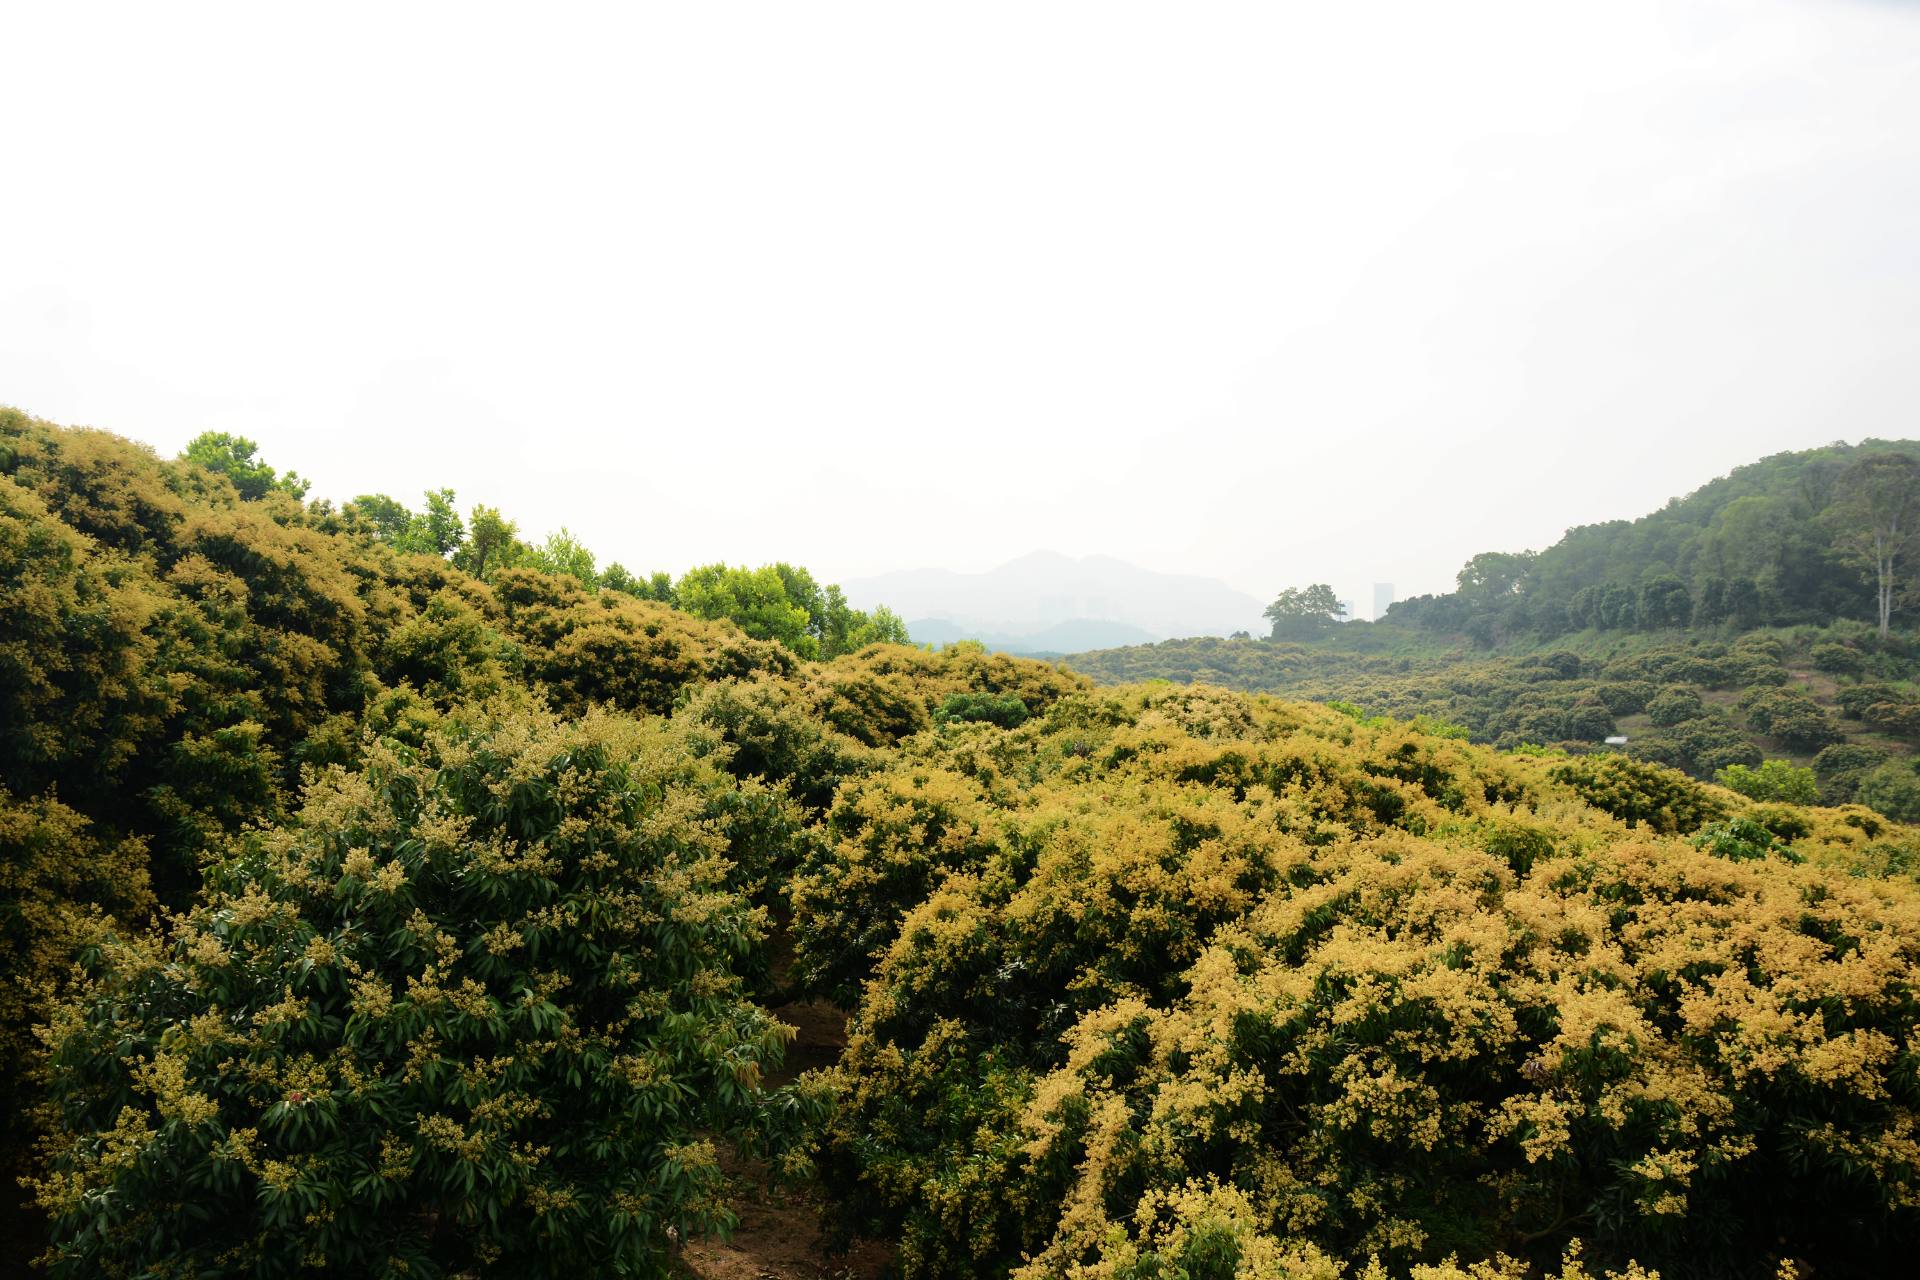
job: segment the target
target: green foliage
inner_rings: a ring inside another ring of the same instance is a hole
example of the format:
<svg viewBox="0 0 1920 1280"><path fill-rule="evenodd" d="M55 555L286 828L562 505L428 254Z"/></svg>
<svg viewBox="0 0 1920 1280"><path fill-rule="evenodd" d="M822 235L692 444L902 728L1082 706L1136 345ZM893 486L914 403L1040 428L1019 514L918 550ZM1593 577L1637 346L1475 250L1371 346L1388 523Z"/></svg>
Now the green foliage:
<svg viewBox="0 0 1920 1280"><path fill-rule="evenodd" d="M1521 760L1342 714L1163 685L1067 696L1012 734L983 727L914 738L835 813L845 844L799 882L795 923L832 947L841 991L859 995L848 1048L833 1076L843 1093L819 1158L843 1226L898 1241L905 1276L1200 1274L1384 1275L1448 1259L1517 1255L1474 1274L1518 1277L1561 1256L1575 1233L1610 1264L1634 1255L1671 1275L1768 1272L1784 1252L1836 1273L1867 1274L1892 1262L1913 1222L1920 1172L1903 1137L1916 1105L1894 1048L1920 1028L1907 984L1920 950L1920 889L1866 882L1821 861L1835 844L1865 859L1865 831L1747 802L1626 757ZM1629 833L1573 797L1592 793L1641 815ZM1816 1015L1840 989L1856 993L1841 1024ZM1772 1037L1765 1026L1806 1026L1806 1039ZM1652 832L1705 827L1692 843ZM1862 1036L1887 1048L1856 1055Z"/></svg>
<svg viewBox="0 0 1920 1280"><path fill-rule="evenodd" d="M1727 815L1726 808L1712 793L1676 770L1610 753L1566 761L1552 769L1550 777L1569 786L1585 803L1625 821L1630 826L1642 825L1661 833L1688 833Z"/></svg>
<svg viewBox="0 0 1920 1280"><path fill-rule="evenodd" d="M806 570L781 563L754 569L715 564L690 570L672 589L675 605L699 617L730 620L752 637L775 641L807 659L833 659L876 643L903 644L909 639L903 620L883 607L870 614L849 608L838 586L821 587Z"/></svg>
<svg viewBox="0 0 1920 1280"><path fill-rule="evenodd" d="M1855 799L1882 814L1902 822L1920 822L1920 775L1916 774L1911 760L1885 762L1860 778L1855 793Z"/></svg>
<svg viewBox="0 0 1920 1280"><path fill-rule="evenodd" d="M1748 733L1742 732L1723 715L1705 714L1676 724L1662 732L1635 737L1629 748L1633 755L1689 773L1696 777L1711 777L1721 769L1737 765L1758 766L1764 754Z"/></svg>
<svg viewBox="0 0 1920 1280"><path fill-rule="evenodd" d="M1021 699L1012 695L995 695L969 692L952 694L943 701L935 714L935 723L970 722L982 722L994 724L1004 728L1016 728L1029 717L1029 709Z"/></svg>
<svg viewBox="0 0 1920 1280"><path fill-rule="evenodd" d="M748 680L715 682L697 688L675 712L675 719L716 733L724 746L725 766L738 777L758 777L781 784L795 799L817 811L832 805L836 791L844 782L877 767L875 752L825 724L815 715L804 688L788 680L764 675Z"/></svg>
<svg viewBox="0 0 1920 1280"><path fill-rule="evenodd" d="M1032 714L1043 710L1065 694L1087 687L1084 679L1058 666L986 652L980 645L962 642L935 652L903 645L877 644L818 667L812 681L817 712L829 726L869 746L891 746L931 725L939 708L954 694L977 694L1018 699Z"/></svg>
<svg viewBox="0 0 1920 1280"><path fill-rule="evenodd" d="M1862 712L1860 717L1865 723L1886 734L1909 740L1920 739L1920 704L1904 698L1873 703Z"/></svg>
<svg viewBox="0 0 1920 1280"><path fill-rule="evenodd" d="M518 562L528 569L549 575L571 577L589 591L596 589L599 581L594 555L564 527L550 535L539 545L528 548Z"/></svg>
<svg viewBox="0 0 1920 1280"><path fill-rule="evenodd" d="M626 710L660 714L670 713L682 688L704 681L794 671L794 659L782 648L744 636L728 624L706 622L662 605L615 593L592 595L572 577L548 575L529 569L506 569L495 575L494 594L504 611L504 630L525 652L527 674L544 686L558 707L573 713L602 702Z"/></svg>
<svg viewBox="0 0 1920 1280"><path fill-rule="evenodd" d="M1847 686L1837 690L1836 701L1843 713L1852 719L1864 719L1868 710L1878 704L1890 704L1897 705L1914 701L1913 695L1908 691L1894 684L1875 682L1867 682Z"/></svg>
<svg viewBox="0 0 1920 1280"><path fill-rule="evenodd" d="M475 577L489 580L496 571L522 564L528 557L528 548L518 540L518 525L504 518L497 509L478 504L473 508L467 523L467 538L454 554L454 563Z"/></svg>
<svg viewBox="0 0 1920 1280"><path fill-rule="evenodd" d="M1749 723L1758 731L1776 738L1794 750L1811 753L1840 740L1841 733L1826 712L1803 693L1788 689L1757 690L1741 701Z"/></svg>
<svg viewBox="0 0 1920 1280"><path fill-rule="evenodd" d="M1287 588L1265 609L1263 615L1271 625L1271 638L1277 640L1298 638L1317 634L1338 623L1346 611L1327 584L1321 583L1302 588Z"/></svg>
<svg viewBox="0 0 1920 1280"><path fill-rule="evenodd" d="M1815 756L1811 766L1818 782L1823 803L1844 804L1854 800L1860 781L1889 758L1886 752L1876 748L1854 744L1836 744L1823 749Z"/></svg>
<svg viewBox="0 0 1920 1280"><path fill-rule="evenodd" d="M1865 670L1866 662L1864 655L1856 648L1849 645L1833 643L1823 643L1812 646L1809 656L1814 666L1821 671L1842 675L1859 675Z"/></svg>
<svg viewBox="0 0 1920 1280"><path fill-rule="evenodd" d="M1805 805L1817 804L1820 800L1820 789L1814 768L1793 766L1789 761L1775 759L1765 761L1753 768L1738 764L1727 766L1716 773L1715 782L1751 799Z"/></svg>
<svg viewBox="0 0 1920 1280"><path fill-rule="evenodd" d="M405 682L437 702L446 703L493 695L516 683L526 664L521 648L501 632L498 619L457 589L445 588L428 598L416 614L392 627L381 640L377 653L382 674L389 680Z"/></svg>
<svg viewBox="0 0 1920 1280"><path fill-rule="evenodd" d="M1731 766L1758 767L1766 756L1792 755L1797 766L1834 744L1858 745L1884 756L1884 736L1920 741L1920 700L1904 680L1835 685L1804 674L1816 652L1874 643L1858 627L1744 635L1731 644L1698 636L1657 642L1610 642L1585 649L1489 656L1448 649L1400 649L1376 654L1329 639L1316 644L1237 644L1205 638L1077 655L1066 662L1104 681L1136 680L1158 675L1178 680L1217 680L1235 687L1338 702L1364 715L1460 725L1473 740L1512 750L1526 744L1557 746L1577 754L1610 735L1625 734L1629 753L1706 779ZM1889 650L1875 655L1873 669L1885 677L1920 676L1920 662ZM1856 778L1828 793L1840 803L1851 797ZM1742 690L1737 717L1728 706L1729 690Z"/></svg>
<svg viewBox="0 0 1920 1280"><path fill-rule="evenodd" d="M789 891L795 914L796 973L801 985L851 1008L870 971L871 958L894 939L902 917L926 898L934 886L954 871L978 869L993 851L989 800L972 780L946 769L921 769L905 775L891 771L843 785L828 819L824 839L799 869Z"/></svg>
<svg viewBox="0 0 1920 1280"><path fill-rule="evenodd" d="M1467 639L1483 647L1528 638L1545 640L1582 631L1610 632L1832 623L1841 619L1874 619L1882 639L1903 593L1920 492L1914 442L1869 441L1772 456L1743 467L1639 520L1619 520L1572 529L1556 544L1539 554L1482 553L1461 570L1456 592L1398 601L1387 614L1390 625Z"/></svg>
<svg viewBox="0 0 1920 1280"><path fill-rule="evenodd" d="M424 512L415 513L387 495L362 495L349 503L349 511L370 521L379 539L398 551L452 558L457 556L466 539L465 526L455 507L455 496L451 488L426 492Z"/></svg>
<svg viewBox="0 0 1920 1280"><path fill-rule="evenodd" d="M37 1047L29 1028L44 1021L68 982L71 961L81 948L99 940L115 917L134 920L153 907L144 843L136 838L116 838L50 796L22 801L0 786L0 1107L14 1120L0 1146L0 1157L9 1166L22 1158L29 1133L23 1121L30 1108L29 1072Z"/></svg>
<svg viewBox="0 0 1920 1280"><path fill-rule="evenodd" d="M716 564L690 570L676 585L676 597L681 608L701 618L730 620L755 639L775 641L806 658L819 657L818 639L810 633L811 618L804 602L795 600L788 592L792 576L780 573L781 566L764 566L756 570Z"/></svg>
<svg viewBox="0 0 1920 1280"><path fill-rule="evenodd" d="M642 579L560 533L531 548L500 513L435 490L418 513L380 495L304 506L242 440L206 466L0 410L0 1086L47 1131L36 1191L56 1220L55 1274L659 1274L673 1244L727 1221L717 1142L801 1173L812 1134L835 1224L897 1242L902 1275L1265 1276L1510 1280L1582 1267L1573 1236L1614 1267L1636 1257L1673 1275L1766 1274L1788 1253L1821 1275L1887 1274L1915 1234L1920 834L1920 782L1894 740L1920 733L1915 651L1859 622L1751 634L1627 635L1822 615L1858 593L1838 526L1807 527L1843 487L1805 459L1776 460L1640 525L1581 532L1540 556L1476 556L1445 603L1416 603L1391 625L1312 623L1312 644L1197 639L1089 656L1084 668L1127 689L962 644L934 653L790 564ZM782 1036L751 996L825 994L854 1013L844 1059L789 1093L761 1086ZM1332 709L1231 691L1220 684L1342 702ZM31 1022L49 1023L50 1061L32 1055Z"/></svg>
<svg viewBox="0 0 1920 1280"><path fill-rule="evenodd" d="M1878 632L1883 641L1889 634L1891 616L1899 591L1897 574L1920 541L1920 464L1907 451L1865 446L1838 474L1834 502L1817 515L1833 531L1836 551L1873 575Z"/></svg>
<svg viewBox="0 0 1920 1280"><path fill-rule="evenodd" d="M167 690L149 683L147 669L156 659L155 642L143 624L150 604L125 586L125 576L92 556L89 541L54 518L39 497L0 475L0 785L31 792L53 781L111 777L138 741L155 733L172 703Z"/></svg>
<svg viewBox="0 0 1920 1280"><path fill-rule="evenodd" d="M771 1114L758 1079L778 1058L785 1030L743 999L733 966L757 944L760 919L728 885L734 868L712 823L725 788L655 728L593 715L573 725L531 712L507 712L436 731L419 752L374 744L361 770L318 778L292 825L249 837L209 873L208 893L155 953L140 944L108 947L89 991L54 1024L52 1161L38 1191L55 1224L52 1274L289 1273L318 1264L356 1274L644 1275L661 1273L670 1240L727 1224L709 1133L756 1135Z"/></svg>
<svg viewBox="0 0 1920 1280"><path fill-rule="evenodd" d="M509 523L478 507L466 541L445 554L459 523L449 493L431 494L423 517L395 505L301 506L281 487L243 499L231 476L187 461L171 462L105 433L64 430L0 409L0 787L7 791L0 929L19 928L0 949L8 1091L17 1089L28 1023L41 1017L77 946L104 928L141 929L156 903L178 908L192 902L205 860L245 828L286 821L303 767L361 766L369 733L421 748L455 705L531 686L574 714L599 701L637 712L666 713L694 686L757 673L794 674L791 654L665 607L504 566L525 553ZM741 863L741 889L760 892L804 840L787 799L744 781L714 818ZM724 744L695 733L684 749L725 757ZM813 803L831 800L831 766L822 766ZM495 588L466 572L470 566L495 578ZM409 546L418 530L439 541ZM20 1123L14 1151L31 1135Z"/></svg>
<svg viewBox="0 0 1920 1280"><path fill-rule="evenodd" d="M1670 727L1684 721L1697 718L1703 714L1705 709L1700 696L1691 689L1678 686L1669 686L1656 694L1646 705L1646 714L1655 726Z"/></svg>
<svg viewBox="0 0 1920 1280"><path fill-rule="evenodd" d="M1795 862L1801 860L1786 843L1760 822L1750 818L1741 817L1708 825L1692 838L1691 844L1713 856L1735 861L1749 861L1772 856Z"/></svg>
<svg viewBox="0 0 1920 1280"><path fill-rule="evenodd" d="M276 490L298 499L304 497L310 484L291 471L281 474L256 456L257 443L247 438L223 432L208 431L189 442L181 457L187 462L225 476L244 500L260 500Z"/></svg>

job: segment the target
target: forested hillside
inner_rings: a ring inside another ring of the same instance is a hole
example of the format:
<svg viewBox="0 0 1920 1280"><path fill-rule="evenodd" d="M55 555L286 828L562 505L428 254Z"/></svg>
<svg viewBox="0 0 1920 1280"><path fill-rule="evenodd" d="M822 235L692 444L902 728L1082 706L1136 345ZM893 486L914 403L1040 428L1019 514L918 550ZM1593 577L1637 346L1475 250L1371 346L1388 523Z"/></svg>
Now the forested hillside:
<svg viewBox="0 0 1920 1280"><path fill-rule="evenodd" d="M10 412L0 419L0 1077L25 1196L6 1241L59 1276L654 1276L681 1273L768 1180L821 1204L827 1241L865 1240L901 1277L1495 1278L1890 1274L1920 1241L1920 831L1862 805L1713 785L1657 762L1531 745L1572 735L1475 728L1515 749L1465 742L1457 729L1195 684L1097 686L1071 669L959 647L902 646L891 614L856 611L800 569L709 567L673 581L604 570L565 536L527 545L501 513L434 494L419 512L375 495L334 507L230 437L203 437L183 460ZM1538 715L1665 718L1673 688L1792 690L1798 649L1742 639L1697 671L1663 655L1519 659L1487 676L1539 689ZM792 1077L777 1009L810 998L847 1019L838 1060ZM1854 642L1846 681L1898 688L1900 655ZM1219 641L1222 651L1283 661L1282 645ZM1802 709L1765 711L1784 736Z"/></svg>
<svg viewBox="0 0 1920 1280"><path fill-rule="evenodd" d="M1765 766L1771 779L1761 796L1838 804L1858 801L1901 820L1920 820L1920 776L1915 773L1914 745L1920 740L1920 661L1902 636L1883 641L1860 626L1648 637L1587 638L1577 649L1565 641L1516 654L1434 647L1387 654L1360 653L1332 644L1198 638L1072 656L1067 664L1104 683L1157 679L1206 683L1352 706L1365 714L1420 720L1428 729L1502 747L1548 746L1574 753L1615 749L1710 779L1756 788L1743 771Z"/></svg>
<svg viewBox="0 0 1920 1280"><path fill-rule="evenodd" d="M1643 519L1577 528L1545 553L1476 555L1460 572L1457 592L1397 602L1382 623L1342 623L1332 592L1322 584L1283 591L1267 612L1273 628L1268 640L1198 638L1075 654L1066 663L1104 683L1167 678L1346 704L1366 714L1421 720L1431 729L1502 747L1551 746L1576 754L1612 747L1768 798L1867 804L1888 817L1920 821L1920 782L1913 749L1920 738L1920 657L1908 619L1920 591L1920 444L1869 442L1777 456L1746 466Z"/></svg>
<svg viewBox="0 0 1920 1280"><path fill-rule="evenodd" d="M1643 518L1578 527L1544 552L1489 552L1476 556L1461 570L1456 592L1399 601L1388 611L1387 621L1444 634L1462 634L1485 646L1522 636L1551 638L1584 629L1656 631L1687 627L1825 625L1836 619L1871 619L1884 636L1891 611L1913 593L1902 585L1920 526L1920 443L1870 440L1775 456L1744 466Z"/></svg>

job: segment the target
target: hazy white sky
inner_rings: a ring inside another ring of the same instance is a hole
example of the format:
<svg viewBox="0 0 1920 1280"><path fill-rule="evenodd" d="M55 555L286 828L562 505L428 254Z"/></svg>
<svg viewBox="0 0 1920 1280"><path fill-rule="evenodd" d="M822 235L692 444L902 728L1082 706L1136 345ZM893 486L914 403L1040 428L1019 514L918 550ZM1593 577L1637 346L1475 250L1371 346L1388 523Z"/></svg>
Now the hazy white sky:
<svg viewBox="0 0 1920 1280"><path fill-rule="evenodd" d="M1641 513L1744 460L1839 438L1920 435L1920 5L1882 0L1546 0L1309 4L987 4L269 6L18 4L0 10L0 400L57 421L105 426L172 452L204 428L243 431L330 496L444 486L504 508L534 534L562 525L636 570L789 558L833 579L922 564L975 570L1040 546L1220 577L1255 594L1320 579L1359 599L1377 577L1411 592L1443 588L1470 553L1550 544L1567 525Z"/></svg>

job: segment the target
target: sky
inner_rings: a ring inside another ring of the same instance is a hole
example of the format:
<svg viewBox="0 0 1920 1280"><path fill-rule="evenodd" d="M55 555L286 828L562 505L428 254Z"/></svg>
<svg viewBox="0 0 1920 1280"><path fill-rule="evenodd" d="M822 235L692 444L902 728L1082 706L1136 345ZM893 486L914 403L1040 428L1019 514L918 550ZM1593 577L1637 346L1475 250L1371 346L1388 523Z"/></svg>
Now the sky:
<svg viewBox="0 0 1920 1280"><path fill-rule="evenodd" d="M1544 0L1313 4L975 3L963 5L6 5L0 15L0 402L61 423L105 427L173 454L201 430L238 431L331 498L442 488L502 508L533 536L565 525L602 556L641 571L788 559L831 581L926 565L978 571L1039 547L1219 578L1258 596L1322 580L1370 611L1372 581L1442 591L1472 553L1546 546L1572 525L1641 514L1757 456L1844 439L1920 436L1920 3L1861 0Z"/></svg>

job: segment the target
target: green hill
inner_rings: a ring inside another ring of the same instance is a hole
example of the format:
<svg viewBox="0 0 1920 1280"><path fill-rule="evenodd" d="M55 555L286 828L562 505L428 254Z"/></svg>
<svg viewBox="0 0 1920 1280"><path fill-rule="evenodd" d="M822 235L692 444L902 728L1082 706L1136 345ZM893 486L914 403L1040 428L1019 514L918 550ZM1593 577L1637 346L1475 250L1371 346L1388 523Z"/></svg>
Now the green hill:
<svg viewBox="0 0 1920 1280"><path fill-rule="evenodd" d="M1160 678L1349 704L1362 713L1445 723L1472 740L1502 747L1552 745L1575 754L1613 748L1706 777L1766 790L1746 772L1764 764L1777 785L1836 804L1860 799L1892 817L1920 818L1914 747L1920 733L1920 651L1906 626L1878 627L1878 578L1863 529L1893 520L1889 623L1902 622L1920 552L1919 444L1870 441L1772 457L1732 473L1642 519L1577 528L1544 553L1478 555L1462 569L1457 592L1398 602L1382 622L1339 624L1303 603L1318 597L1293 591L1269 641L1199 638L1080 653L1063 661L1107 684Z"/></svg>
<svg viewBox="0 0 1920 1280"><path fill-rule="evenodd" d="M1573 528L1557 544L1541 552L1483 552L1462 568L1456 592L1399 601L1389 610L1387 621L1437 634L1462 635L1483 646L1530 637L1547 639L1587 629L1660 631L1680 627L1827 625L1840 620L1879 620L1874 542L1875 521L1894 520L1886 551L1899 554L1894 571L1904 575L1920 523L1920 442L1870 440L1772 456L1738 469L1644 517Z"/></svg>
<svg viewBox="0 0 1920 1280"><path fill-rule="evenodd" d="M1895 1273L1920 1230L1920 831L1858 804L1815 806L1778 775L1730 790L1645 759L1463 741L1506 733L1166 681L1102 687L1066 668L959 645L938 652L877 639L895 628L792 566L699 569L676 582L602 570L570 539L525 545L497 510L314 501L237 439L202 439L184 460L6 412L0 432L0 1083L27 1197L4 1239L55 1276L659 1276L683 1272L743 1201L798 1189L822 1207L830 1239L874 1241L900 1277L1498 1280ZM1647 716L1680 742L1688 690L1786 741L1822 723L1801 706L1867 689L1866 720L1894 723L1906 659L1866 635L1815 644L1751 635L1703 647L1503 655L1458 696L1529 708L1531 741ZM1293 679L1378 679L1381 703L1453 659L1222 640L1188 676L1288 665ZM797 1002L847 1033L833 1061L793 1077L777 1010Z"/></svg>

